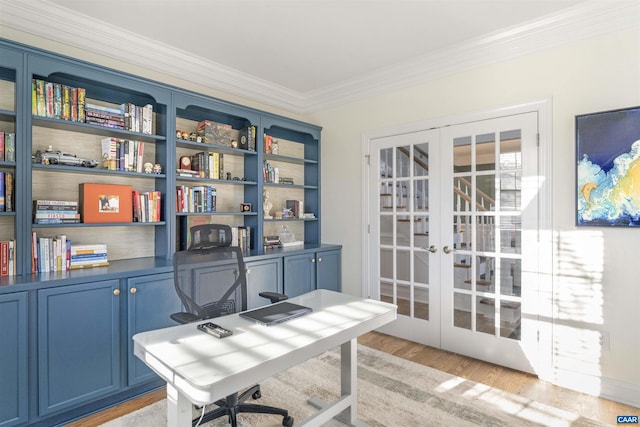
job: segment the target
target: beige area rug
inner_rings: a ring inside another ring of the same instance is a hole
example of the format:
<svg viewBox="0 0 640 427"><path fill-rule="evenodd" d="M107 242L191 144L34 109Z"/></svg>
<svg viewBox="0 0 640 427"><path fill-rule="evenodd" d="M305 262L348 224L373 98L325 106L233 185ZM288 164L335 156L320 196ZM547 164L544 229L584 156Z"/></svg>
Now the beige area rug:
<svg viewBox="0 0 640 427"><path fill-rule="evenodd" d="M533 426L583 427L604 426L600 422L580 417L575 414L510 393L458 377L363 346L358 346L358 417L373 427L480 426L528 427ZM334 349L261 383L262 395L260 403L286 408L295 419L295 425L315 412L315 408L307 403L308 397L315 396L328 401L338 398L340 361L338 349ZM166 425L166 402L163 400L105 424L106 427L153 427ZM239 418L239 425L243 427L277 427L282 425L282 418L270 415L242 414ZM225 417L206 424L206 426L220 426L229 425ZM344 426L341 422L331 421L327 426Z"/></svg>

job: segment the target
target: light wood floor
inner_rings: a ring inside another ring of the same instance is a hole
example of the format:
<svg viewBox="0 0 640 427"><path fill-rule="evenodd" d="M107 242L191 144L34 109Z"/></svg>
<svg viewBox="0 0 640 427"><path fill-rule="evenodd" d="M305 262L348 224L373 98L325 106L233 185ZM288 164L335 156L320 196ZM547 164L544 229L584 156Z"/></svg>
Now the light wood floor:
<svg viewBox="0 0 640 427"><path fill-rule="evenodd" d="M359 338L359 343L439 370L516 394L575 413L584 417L615 425L617 415L640 415L640 409L604 399L595 397L565 389L540 380L535 376L452 353L375 332L371 332ZM162 389L67 425L69 427L91 427L99 425L162 399L166 397L166 391Z"/></svg>

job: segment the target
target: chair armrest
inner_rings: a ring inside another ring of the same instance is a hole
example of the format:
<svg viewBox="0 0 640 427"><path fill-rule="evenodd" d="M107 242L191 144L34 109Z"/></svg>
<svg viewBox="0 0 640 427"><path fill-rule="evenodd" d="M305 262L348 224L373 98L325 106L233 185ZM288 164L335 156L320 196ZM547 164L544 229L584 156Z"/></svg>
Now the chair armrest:
<svg viewBox="0 0 640 427"><path fill-rule="evenodd" d="M288 299L288 296L280 293L272 292L260 292L259 294L260 296L268 299L273 303L283 301Z"/></svg>
<svg viewBox="0 0 640 427"><path fill-rule="evenodd" d="M192 322L196 321L201 320L199 317L193 314L184 312L180 312L178 313L174 313L170 315L171 319L181 324L191 323Z"/></svg>

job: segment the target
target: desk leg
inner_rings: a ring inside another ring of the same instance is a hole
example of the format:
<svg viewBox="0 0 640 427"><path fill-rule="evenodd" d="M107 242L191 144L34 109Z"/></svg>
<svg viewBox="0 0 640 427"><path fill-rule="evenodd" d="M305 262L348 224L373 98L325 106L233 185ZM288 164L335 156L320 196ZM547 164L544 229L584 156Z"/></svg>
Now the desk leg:
<svg viewBox="0 0 640 427"><path fill-rule="evenodd" d="M357 339L354 339L341 345L341 396L336 402L329 404L315 397L309 398L309 403L321 409L321 411L302 425L319 426L328 420L333 416L330 414L339 414L335 417L343 422L355 427L369 427L367 424L359 420L357 414ZM339 408L337 412L333 412L332 409Z"/></svg>
<svg viewBox="0 0 640 427"><path fill-rule="evenodd" d="M170 384L167 384L167 427L176 427L191 426L192 422L192 403L181 393Z"/></svg>

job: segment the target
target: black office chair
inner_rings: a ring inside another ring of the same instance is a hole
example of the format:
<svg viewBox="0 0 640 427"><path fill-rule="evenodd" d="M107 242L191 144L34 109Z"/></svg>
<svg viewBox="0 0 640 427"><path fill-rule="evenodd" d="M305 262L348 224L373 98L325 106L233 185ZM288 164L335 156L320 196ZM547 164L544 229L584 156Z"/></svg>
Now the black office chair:
<svg viewBox="0 0 640 427"><path fill-rule="evenodd" d="M247 288L246 271L242 250L238 247L231 246L231 228L225 225L215 224L205 224L190 228L191 243L188 249L174 253L173 259L175 288L185 308L185 312L171 314L172 319L182 324L218 317L247 310ZM293 417L289 416L287 410L253 403L244 403L247 398L259 399L261 396L260 385L255 385L241 393L235 393L215 402L218 407L200 417L193 420L193 426L227 415L232 426L237 427L237 413L257 413L283 415L283 427L293 427ZM260 296L270 299L272 303L286 299L285 295L273 292L261 292Z"/></svg>

